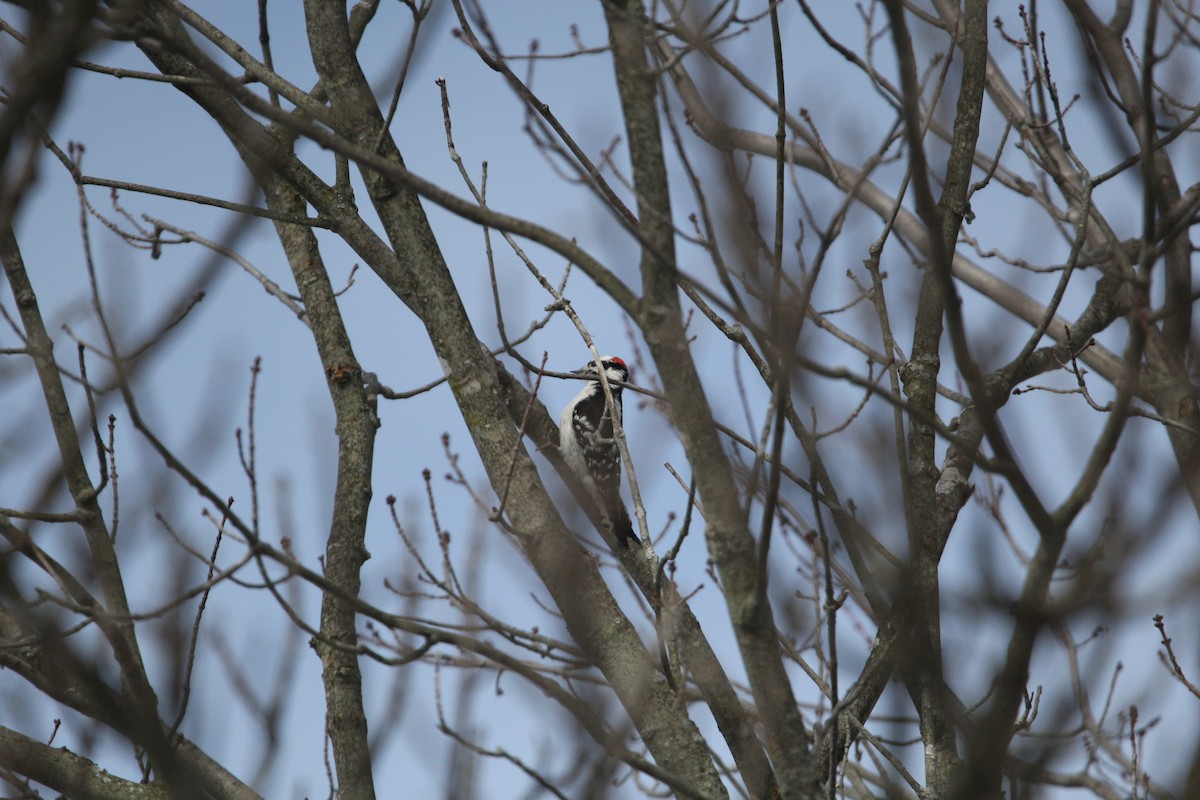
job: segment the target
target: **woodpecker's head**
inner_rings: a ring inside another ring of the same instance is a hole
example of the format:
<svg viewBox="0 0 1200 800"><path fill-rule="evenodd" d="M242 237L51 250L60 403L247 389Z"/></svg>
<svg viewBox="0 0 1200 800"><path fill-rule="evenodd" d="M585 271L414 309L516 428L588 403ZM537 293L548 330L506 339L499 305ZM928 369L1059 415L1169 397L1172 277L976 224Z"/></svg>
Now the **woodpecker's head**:
<svg viewBox="0 0 1200 800"><path fill-rule="evenodd" d="M609 381L627 382L629 377L629 371L624 361L617 356L606 355L601 358L600 362ZM599 375L595 362L590 362L575 373L599 382ZM619 386L613 386L614 390L619 389Z"/></svg>

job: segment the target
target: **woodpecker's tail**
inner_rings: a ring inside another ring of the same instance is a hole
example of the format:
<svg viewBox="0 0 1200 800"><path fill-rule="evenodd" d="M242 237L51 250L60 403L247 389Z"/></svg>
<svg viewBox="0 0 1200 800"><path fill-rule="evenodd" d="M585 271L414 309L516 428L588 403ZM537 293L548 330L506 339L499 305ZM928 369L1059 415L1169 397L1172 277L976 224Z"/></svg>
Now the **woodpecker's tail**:
<svg viewBox="0 0 1200 800"><path fill-rule="evenodd" d="M629 545L640 546L641 541L636 532L623 502L618 501L610 511L610 518L613 528L613 532L621 546L626 549Z"/></svg>

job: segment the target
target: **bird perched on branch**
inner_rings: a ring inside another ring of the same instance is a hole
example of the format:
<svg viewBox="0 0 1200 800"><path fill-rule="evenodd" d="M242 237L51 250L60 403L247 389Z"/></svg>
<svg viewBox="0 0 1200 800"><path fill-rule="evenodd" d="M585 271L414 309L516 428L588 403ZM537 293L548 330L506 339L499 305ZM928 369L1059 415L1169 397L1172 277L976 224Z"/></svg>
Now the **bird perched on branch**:
<svg viewBox="0 0 1200 800"><path fill-rule="evenodd" d="M560 420L560 450L566 462L595 502L622 548L631 544L641 544L620 494L621 470L621 456L614 432L613 419L622 420L622 383L628 380L629 372L625 363L620 357L604 356L599 360L611 390L613 407L610 412L596 363L592 362L574 373L588 377L586 385L563 411Z"/></svg>

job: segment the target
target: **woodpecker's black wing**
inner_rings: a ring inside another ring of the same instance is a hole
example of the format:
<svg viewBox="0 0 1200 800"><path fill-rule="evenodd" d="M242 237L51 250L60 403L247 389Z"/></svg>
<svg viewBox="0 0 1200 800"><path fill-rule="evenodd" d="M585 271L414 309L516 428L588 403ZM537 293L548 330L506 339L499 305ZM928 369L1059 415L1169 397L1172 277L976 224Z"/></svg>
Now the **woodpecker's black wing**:
<svg viewBox="0 0 1200 800"><path fill-rule="evenodd" d="M621 456L615 441L612 419L606 408L603 414L599 413L606 403L602 392L597 392L581 402L572 420L572 428L587 460L587 466L598 495L597 500L608 519L619 542L624 546L629 543L640 544L640 540L634 531L631 520L620 494L621 474ZM601 421L598 428L591 423L597 418Z"/></svg>

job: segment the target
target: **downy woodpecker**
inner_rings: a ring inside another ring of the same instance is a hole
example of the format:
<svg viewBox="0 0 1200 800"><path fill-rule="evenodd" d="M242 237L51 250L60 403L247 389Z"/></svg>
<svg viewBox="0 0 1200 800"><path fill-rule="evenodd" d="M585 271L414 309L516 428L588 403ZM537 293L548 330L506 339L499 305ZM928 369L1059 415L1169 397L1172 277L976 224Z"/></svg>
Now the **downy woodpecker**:
<svg viewBox="0 0 1200 800"><path fill-rule="evenodd" d="M566 462L592 497L609 524L614 535L623 547L641 544L620 494L621 470L621 456L614 434L612 417L607 407L605 395L595 363L590 363L575 373L590 378L585 386L563 411L560 420L560 450ZM603 356L600 361L610 386L616 419L622 419L622 388L617 382L627 382L629 374L625 361L615 356Z"/></svg>

